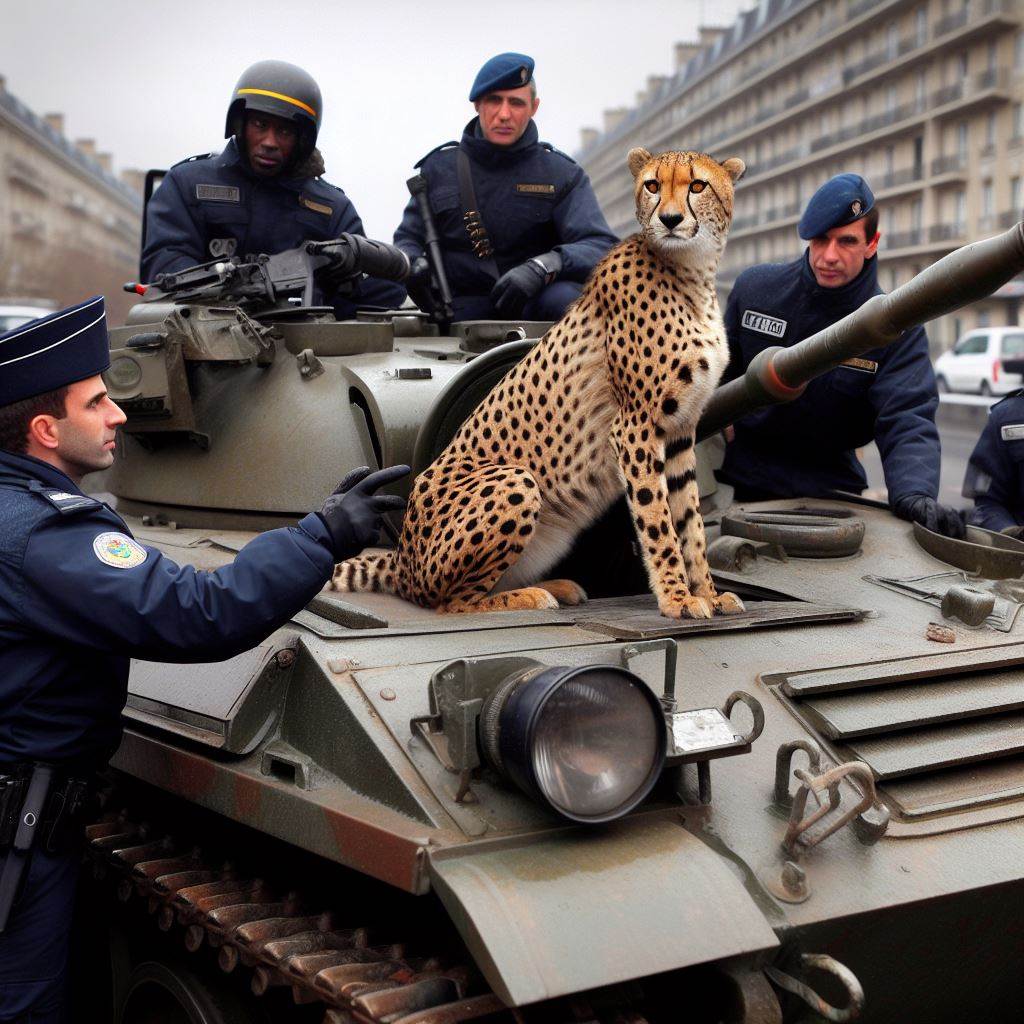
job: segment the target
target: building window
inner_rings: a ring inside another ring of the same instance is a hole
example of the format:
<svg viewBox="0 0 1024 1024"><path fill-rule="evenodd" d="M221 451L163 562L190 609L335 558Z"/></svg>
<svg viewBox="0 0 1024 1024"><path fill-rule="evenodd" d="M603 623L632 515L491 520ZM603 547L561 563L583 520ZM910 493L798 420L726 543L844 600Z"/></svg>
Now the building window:
<svg viewBox="0 0 1024 1024"><path fill-rule="evenodd" d="M1011 209L1015 215L1020 216L1022 204L1022 190L1021 192L1022 181L1021 177L1017 176L1010 179L1010 203Z"/></svg>
<svg viewBox="0 0 1024 1024"><path fill-rule="evenodd" d="M967 77L969 65L967 51L962 51L956 59L956 70L957 80L961 81Z"/></svg>
<svg viewBox="0 0 1024 1024"><path fill-rule="evenodd" d="M994 213L994 192L992 180L988 180L982 183L981 200L981 216L984 218L991 218Z"/></svg>
<svg viewBox="0 0 1024 1024"><path fill-rule="evenodd" d="M1019 69L1024 68L1024 29L1016 33L1014 44L1014 59L1015 67Z"/></svg>
<svg viewBox="0 0 1024 1024"><path fill-rule="evenodd" d="M1014 140L1020 140L1024 135L1024 104L1018 102L1013 104L1012 109L1012 136Z"/></svg>
<svg viewBox="0 0 1024 1024"><path fill-rule="evenodd" d="M891 60L895 59L898 55L898 32L896 22L890 22L887 27L886 38L886 55Z"/></svg>
<svg viewBox="0 0 1024 1024"><path fill-rule="evenodd" d="M956 134L956 152L958 157L962 160L966 160L968 156L968 124L965 122L961 122L957 125Z"/></svg>
<svg viewBox="0 0 1024 1024"><path fill-rule="evenodd" d="M965 194L962 190L954 193L952 197L953 213L952 221L955 227L962 230L965 223L965 210L966 206L965 199Z"/></svg>
<svg viewBox="0 0 1024 1024"><path fill-rule="evenodd" d="M997 66L997 44L994 40L989 42L987 49L987 71L995 71Z"/></svg>
<svg viewBox="0 0 1024 1024"><path fill-rule="evenodd" d="M990 326L991 320L991 315L989 309L982 309L977 314L977 327L982 328L986 328Z"/></svg>
<svg viewBox="0 0 1024 1024"><path fill-rule="evenodd" d="M993 112L986 117L986 124L985 143L986 147L994 147L996 138L996 114Z"/></svg>
<svg viewBox="0 0 1024 1024"><path fill-rule="evenodd" d="M912 232L918 232L921 230L923 218L923 207L922 200L919 198L912 201L910 208L910 227Z"/></svg>
<svg viewBox="0 0 1024 1024"><path fill-rule="evenodd" d="M917 46L923 46L927 40L927 11L925 7L921 7L916 11L915 20L915 38Z"/></svg>

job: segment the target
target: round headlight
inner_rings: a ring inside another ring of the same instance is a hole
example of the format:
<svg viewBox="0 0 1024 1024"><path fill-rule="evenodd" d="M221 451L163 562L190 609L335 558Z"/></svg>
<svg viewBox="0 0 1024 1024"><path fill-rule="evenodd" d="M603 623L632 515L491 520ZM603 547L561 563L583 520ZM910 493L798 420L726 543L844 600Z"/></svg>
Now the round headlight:
<svg viewBox="0 0 1024 1024"><path fill-rule="evenodd" d="M135 394L142 379L142 368L136 360L129 356L120 356L113 360L110 366L103 375L111 392L122 397Z"/></svg>
<svg viewBox="0 0 1024 1024"><path fill-rule="evenodd" d="M516 785L571 821L605 822L626 814L649 793L657 779L665 757L667 734L661 703L641 679L624 669L611 666L538 668L518 673L500 685L483 706L480 721L480 742L487 760Z"/></svg>

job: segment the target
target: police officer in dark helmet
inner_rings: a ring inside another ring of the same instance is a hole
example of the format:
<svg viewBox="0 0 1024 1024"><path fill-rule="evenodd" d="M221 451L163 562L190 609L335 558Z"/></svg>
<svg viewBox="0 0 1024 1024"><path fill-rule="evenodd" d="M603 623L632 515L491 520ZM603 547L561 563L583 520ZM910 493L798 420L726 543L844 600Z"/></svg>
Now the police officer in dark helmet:
<svg viewBox="0 0 1024 1024"><path fill-rule="evenodd" d="M828 496L832 491L862 492L868 482L854 450L874 440L881 454L890 505L898 516L951 536L962 536L964 527L958 511L937 502L940 471L940 442L934 419L938 398L925 332L917 326L891 345L851 360L811 382L804 393L793 402L760 410L738 420L719 476L734 487L739 502L801 496ZM877 279L878 214L870 188L861 176L845 173L828 180L812 197L798 226L799 236L810 244L802 256L790 264L761 264L740 273L730 294L724 318L731 356L725 379L740 376L757 353L771 345L789 346L835 323L881 291Z"/></svg>
<svg viewBox="0 0 1024 1024"><path fill-rule="evenodd" d="M271 59L250 66L237 82L227 114L225 132L228 143L221 153L191 158L171 167L147 207L145 241L140 264L140 279L151 282L160 273L177 271L223 256L282 252L309 240L324 241L346 233L365 235L358 213L343 191L323 180L324 163L316 144L322 117L321 93L314 79L300 67ZM405 299L404 287L367 276L353 295L335 296L329 286L316 301L333 304L338 317L351 317L359 307L397 308Z"/></svg>
<svg viewBox="0 0 1024 1024"><path fill-rule="evenodd" d="M986 425L969 460L963 487L963 496L974 500L975 505L968 518L970 524L1019 538L1024 537L1024 390L1017 390L993 405Z"/></svg>
<svg viewBox="0 0 1024 1024"><path fill-rule="evenodd" d="M103 300L99 297L0 335L0 837L0 1021L54 1024L62 1018L70 923L82 826L93 772L107 761L119 743L130 658L177 662L220 661L253 647L300 610L329 580L334 564L376 541L381 511L403 507L403 499L373 493L406 473L407 467L351 473L321 508L292 527L264 532L241 550L232 564L208 573L175 564L156 549L137 542L118 514L80 489L83 474L109 467L123 413L108 397L100 373L110 365Z"/></svg>
<svg viewBox="0 0 1024 1024"><path fill-rule="evenodd" d="M445 271L454 299L455 320L507 318L557 320L580 294L583 283L596 264L617 241L602 214L586 174L572 159L540 140L533 117L538 107L533 58L517 53L502 53L488 60L477 75L469 95L478 113L467 125L460 141L439 146L416 165L428 184L428 197L443 248ZM410 295L421 305L429 305L430 271L424 254L425 228L415 201L409 202L393 242L410 257L413 272L409 283Z"/></svg>

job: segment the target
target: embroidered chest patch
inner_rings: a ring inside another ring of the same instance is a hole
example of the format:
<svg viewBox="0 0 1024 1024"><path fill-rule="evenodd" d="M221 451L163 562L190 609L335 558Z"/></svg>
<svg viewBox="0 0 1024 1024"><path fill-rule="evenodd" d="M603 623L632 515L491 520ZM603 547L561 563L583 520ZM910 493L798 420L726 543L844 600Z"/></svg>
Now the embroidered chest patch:
<svg viewBox="0 0 1024 1024"><path fill-rule="evenodd" d="M1001 436L1004 441L1017 440L1024 438L1024 424L1006 424L1001 427Z"/></svg>
<svg viewBox="0 0 1024 1024"><path fill-rule="evenodd" d="M744 311L742 319L742 327L780 339L784 334L788 325L787 321L753 310L749 309Z"/></svg>
<svg viewBox="0 0 1024 1024"><path fill-rule="evenodd" d="M319 202L305 195L300 195L299 202L305 208L318 213L328 216L333 215L333 208L329 205L325 203Z"/></svg>
<svg viewBox="0 0 1024 1024"><path fill-rule="evenodd" d="M202 200L240 203L240 188L233 186L210 184L196 184L196 199Z"/></svg>
<svg viewBox="0 0 1024 1024"><path fill-rule="evenodd" d="M878 362L856 357L852 357L843 361L841 365L848 368L871 374L877 373L878 367Z"/></svg>
<svg viewBox="0 0 1024 1024"><path fill-rule="evenodd" d="M133 539L124 534L116 532L107 532L96 537L93 542L94 552L99 560L105 564L117 568L129 569L144 563L148 556L148 552Z"/></svg>
<svg viewBox="0 0 1024 1024"><path fill-rule="evenodd" d="M518 193L537 195L553 195L557 189L554 184L532 183L517 183L515 187Z"/></svg>

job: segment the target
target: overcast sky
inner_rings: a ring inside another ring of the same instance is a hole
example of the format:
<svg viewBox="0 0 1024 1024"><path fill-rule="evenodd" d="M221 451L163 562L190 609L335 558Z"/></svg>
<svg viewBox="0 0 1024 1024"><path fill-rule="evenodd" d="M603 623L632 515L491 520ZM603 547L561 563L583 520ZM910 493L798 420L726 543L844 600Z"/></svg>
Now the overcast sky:
<svg viewBox="0 0 1024 1024"><path fill-rule="evenodd" d="M279 58L301 65L318 80L325 100L320 142L329 180L349 193L370 236L390 240L408 196L404 184L416 161L440 143L458 137L473 111L466 98L477 68L492 54L510 49L534 56L541 105L536 119L542 138L571 153L578 149L581 126L600 127L603 109L632 104L648 75L671 73L673 42L695 40L699 24L728 24L750 0L523 0L502 4L461 0L319 0L218 0L134 0L0 0L0 69L9 89L38 114L61 110L69 138L95 138L99 150L113 152L115 169L163 167L192 154L221 149L226 106L241 70L258 59Z"/></svg>

